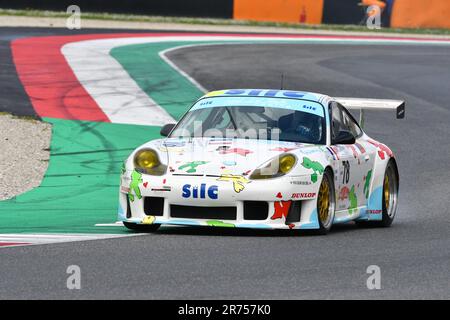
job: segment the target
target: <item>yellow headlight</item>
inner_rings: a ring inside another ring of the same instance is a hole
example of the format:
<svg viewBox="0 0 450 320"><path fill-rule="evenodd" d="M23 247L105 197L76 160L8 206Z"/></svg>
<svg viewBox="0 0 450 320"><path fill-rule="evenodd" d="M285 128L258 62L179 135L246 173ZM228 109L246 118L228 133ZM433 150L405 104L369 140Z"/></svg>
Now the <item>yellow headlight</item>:
<svg viewBox="0 0 450 320"><path fill-rule="evenodd" d="M158 157L154 151L152 150L142 150L138 152L137 152L135 156L135 165L140 168L146 169L150 169L155 167L160 164Z"/></svg>
<svg viewBox="0 0 450 320"><path fill-rule="evenodd" d="M138 170L151 175L161 175L165 174L167 167L161 163L157 154L154 150L148 149L142 149L135 154L134 159L134 165Z"/></svg>
<svg viewBox="0 0 450 320"><path fill-rule="evenodd" d="M250 175L250 179L269 179L279 177L285 175L293 169L297 162L297 158L292 154L283 154L273 159L261 167L254 170L252 174Z"/></svg>
<svg viewBox="0 0 450 320"><path fill-rule="evenodd" d="M296 160L294 156L289 154L281 157L279 161L279 171L283 173L284 174L288 173L294 166L296 162Z"/></svg>

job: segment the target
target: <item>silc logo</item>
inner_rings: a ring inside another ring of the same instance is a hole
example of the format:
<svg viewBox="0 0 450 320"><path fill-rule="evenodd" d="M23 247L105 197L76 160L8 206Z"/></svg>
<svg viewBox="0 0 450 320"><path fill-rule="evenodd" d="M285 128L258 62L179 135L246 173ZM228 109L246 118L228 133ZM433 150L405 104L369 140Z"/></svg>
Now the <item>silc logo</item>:
<svg viewBox="0 0 450 320"><path fill-rule="evenodd" d="M185 198L189 198L191 197L195 199L206 199L207 196L211 199L215 200L218 199L218 187L217 185L213 185L208 188L207 189L206 184L201 184L200 187L194 186L189 185L191 184L185 184L182 189L182 197Z"/></svg>

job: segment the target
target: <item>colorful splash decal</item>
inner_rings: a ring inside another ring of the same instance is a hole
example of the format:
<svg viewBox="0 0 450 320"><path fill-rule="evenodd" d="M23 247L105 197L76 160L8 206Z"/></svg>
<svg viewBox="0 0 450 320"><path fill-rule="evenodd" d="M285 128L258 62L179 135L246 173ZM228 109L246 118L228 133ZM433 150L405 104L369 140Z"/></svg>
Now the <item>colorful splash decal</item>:
<svg viewBox="0 0 450 320"><path fill-rule="evenodd" d="M282 217L287 218L291 204L292 201L290 200L286 201L278 201L274 202L274 213L271 218L273 220L277 219L281 219Z"/></svg>
<svg viewBox="0 0 450 320"><path fill-rule="evenodd" d="M197 169L198 166L203 165L209 162L207 161L192 161L180 166L178 169L181 170L183 170L187 168L188 170L185 171L188 173L195 173Z"/></svg>
<svg viewBox="0 0 450 320"><path fill-rule="evenodd" d="M348 199L350 190L349 189L347 186L345 186L341 188L339 194L339 200L345 201L344 200Z"/></svg>
<svg viewBox="0 0 450 320"><path fill-rule="evenodd" d="M239 175L227 174L223 174L216 180L219 181L229 181L233 182L233 186L235 193L239 193L245 189L246 184L252 182L243 176Z"/></svg>
<svg viewBox="0 0 450 320"><path fill-rule="evenodd" d="M206 223L208 226L219 227L235 227L235 225L231 223L227 223L222 221L216 220L208 220L210 221L206 221Z"/></svg>
<svg viewBox="0 0 450 320"><path fill-rule="evenodd" d="M131 175L131 179L129 189L130 187L129 193L128 193L130 201L134 202L135 198L135 194L138 199L142 198L141 192L139 186L143 181L142 176L142 174L135 170L134 169ZM134 191L134 196L133 194Z"/></svg>
<svg viewBox="0 0 450 320"><path fill-rule="evenodd" d="M359 150L361 153L362 154L366 153L366 151L364 147L359 143L355 143L355 145Z"/></svg>
<svg viewBox="0 0 450 320"><path fill-rule="evenodd" d="M349 213L350 214L354 214L352 213L356 212L357 206L357 197L355 192L355 188L353 185L349 193L349 195L350 205L348 209Z"/></svg>
<svg viewBox="0 0 450 320"><path fill-rule="evenodd" d="M235 161L225 161L224 160L223 165L228 166L236 166L237 164L237 162Z"/></svg>
<svg viewBox="0 0 450 320"><path fill-rule="evenodd" d="M350 148L355 159L358 158L358 154L354 146L352 145L350 145L349 148Z"/></svg>
<svg viewBox="0 0 450 320"><path fill-rule="evenodd" d="M221 154L237 154L243 156L247 156L245 155L249 154L253 152L247 149L237 148L227 148L223 149L223 148L218 152Z"/></svg>
<svg viewBox="0 0 450 320"><path fill-rule="evenodd" d="M142 219L141 224L145 224L149 225L154 223L156 219L156 217L154 216L147 216Z"/></svg>
<svg viewBox="0 0 450 320"><path fill-rule="evenodd" d="M370 139L366 140L373 145L380 149L378 152L379 157L383 160L385 159L385 152L389 157L393 157L393 153L390 148L383 144Z"/></svg>
<svg viewBox="0 0 450 320"><path fill-rule="evenodd" d="M273 151L288 152L296 149L298 148L290 148L282 147L278 147L276 148L271 149L268 151Z"/></svg>
<svg viewBox="0 0 450 320"><path fill-rule="evenodd" d="M369 191L370 183L372 175L372 170L369 170L366 177L365 178L364 191L366 199L369 197Z"/></svg>
<svg viewBox="0 0 450 320"><path fill-rule="evenodd" d="M310 169L314 171L313 172L311 175L311 180L313 183L317 182L319 173L321 176L324 172L324 168L320 163L316 161L312 161L311 159L307 157L303 157L303 159L302 166L306 168L306 169Z"/></svg>

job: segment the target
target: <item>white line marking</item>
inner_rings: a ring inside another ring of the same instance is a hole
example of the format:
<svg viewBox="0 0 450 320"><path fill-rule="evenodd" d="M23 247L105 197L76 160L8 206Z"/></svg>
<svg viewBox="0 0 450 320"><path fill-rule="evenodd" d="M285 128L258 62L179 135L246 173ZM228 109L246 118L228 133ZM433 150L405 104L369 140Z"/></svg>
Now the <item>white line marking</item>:
<svg viewBox="0 0 450 320"><path fill-rule="evenodd" d="M14 245L14 247L18 246L35 245L49 244L58 243L75 242L82 241L101 240L108 239L120 238L143 235L141 234L124 234L120 235L116 234L0 234L0 243L26 243L23 245ZM4 248L9 246L0 246L0 249Z"/></svg>
<svg viewBox="0 0 450 320"><path fill-rule="evenodd" d="M193 47L204 45L205 46L208 44L195 44L193 45L187 45L170 48L160 52L159 55L165 62L189 81L196 87L201 91L205 93L209 91L205 88L198 82L184 71L172 62L166 55L168 53L176 50Z"/></svg>
<svg viewBox="0 0 450 320"><path fill-rule="evenodd" d="M107 223L95 224L96 227L124 227L123 223L122 221L118 221L114 223Z"/></svg>

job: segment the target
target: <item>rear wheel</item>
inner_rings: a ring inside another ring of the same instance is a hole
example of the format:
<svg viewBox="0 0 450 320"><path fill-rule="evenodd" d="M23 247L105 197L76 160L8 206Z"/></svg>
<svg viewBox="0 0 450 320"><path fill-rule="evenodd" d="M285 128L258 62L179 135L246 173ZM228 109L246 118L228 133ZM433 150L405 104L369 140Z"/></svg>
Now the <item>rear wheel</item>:
<svg viewBox="0 0 450 320"><path fill-rule="evenodd" d="M319 224L320 228L318 229L317 233L323 235L328 233L332 226L335 214L335 193L333 180L331 171L328 168L324 173L322 181L319 190L317 201L317 211Z"/></svg>
<svg viewBox="0 0 450 320"><path fill-rule="evenodd" d="M154 232L158 230L160 226L160 224L153 224L149 225L132 223L127 222L123 222L124 226L129 229L134 231L141 232Z"/></svg>
<svg viewBox="0 0 450 320"><path fill-rule="evenodd" d="M397 210L398 200L398 180L399 182L397 170L394 160L390 160L386 167L383 184L382 205L382 221L359 221L358 225L373 227L389 227L392 223L394 219Z"/></svg>

